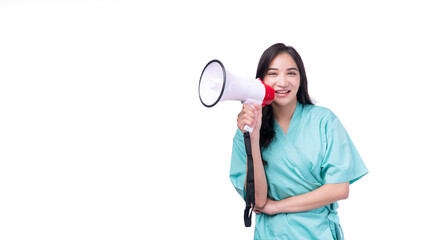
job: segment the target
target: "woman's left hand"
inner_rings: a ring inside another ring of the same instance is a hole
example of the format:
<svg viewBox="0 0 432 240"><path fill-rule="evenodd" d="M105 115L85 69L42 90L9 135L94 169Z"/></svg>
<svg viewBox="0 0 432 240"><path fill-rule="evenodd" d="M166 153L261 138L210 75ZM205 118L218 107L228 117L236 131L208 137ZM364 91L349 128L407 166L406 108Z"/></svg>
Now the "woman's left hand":
<svg viewBox="0 0 432 240"><path fill-rule="evenodd" d="M257 214L266 213L264 214L273 215L279 213L278 209L277 208L277 201L274 201L268 198L266 202L266 203L263 208L256 208L255 206L254 212Z"/></svg>

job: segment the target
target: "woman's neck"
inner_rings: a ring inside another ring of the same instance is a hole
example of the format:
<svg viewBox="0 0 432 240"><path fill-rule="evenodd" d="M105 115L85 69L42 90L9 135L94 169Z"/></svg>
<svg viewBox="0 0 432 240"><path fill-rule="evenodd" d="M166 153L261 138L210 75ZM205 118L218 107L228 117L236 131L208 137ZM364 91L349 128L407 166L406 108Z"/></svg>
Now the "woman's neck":
<svg viewBox="0 0 432 240"><path fill-rule="evenodd" d="M290 123L295 111L297 104L297 100L296 100L285 106L278 106L276 105L272 106L273 110L274 117L278 124L284 129L285 133L288 129Z"/></svg>

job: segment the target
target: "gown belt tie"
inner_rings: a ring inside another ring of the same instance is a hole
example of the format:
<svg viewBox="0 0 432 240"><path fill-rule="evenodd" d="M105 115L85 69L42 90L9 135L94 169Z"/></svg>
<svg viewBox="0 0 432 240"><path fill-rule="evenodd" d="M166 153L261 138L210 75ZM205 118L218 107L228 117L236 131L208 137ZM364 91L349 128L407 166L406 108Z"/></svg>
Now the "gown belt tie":
<svg viewBox="0 0 432 240"><path fill-rule="evenodd" d="M342 230L340 224L340 220L337 212L338 204L337 202L331 204L326 206L326 207L329 211L329 212L327 217L331 224L330 223L330 227L333 233L334 233L337 240L343 240L344 238Z"/></svg>

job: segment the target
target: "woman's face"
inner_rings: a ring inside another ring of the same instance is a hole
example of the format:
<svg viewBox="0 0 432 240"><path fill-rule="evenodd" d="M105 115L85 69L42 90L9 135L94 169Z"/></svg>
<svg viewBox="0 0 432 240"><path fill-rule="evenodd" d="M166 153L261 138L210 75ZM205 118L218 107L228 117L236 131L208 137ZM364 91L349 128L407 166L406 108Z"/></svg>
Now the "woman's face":
<svg viewBox="0 0 432 240"><path fill-rule="evenodd" d="M275 92L275 96L274 100L272 104L280 106L284 106L292 104L296 101L296 95L298 91L300 84L300 74L297 66L294 60L289 54L285 53L280 53L270 64L268 70L264 78L264 83L274 88Z"/></svg>

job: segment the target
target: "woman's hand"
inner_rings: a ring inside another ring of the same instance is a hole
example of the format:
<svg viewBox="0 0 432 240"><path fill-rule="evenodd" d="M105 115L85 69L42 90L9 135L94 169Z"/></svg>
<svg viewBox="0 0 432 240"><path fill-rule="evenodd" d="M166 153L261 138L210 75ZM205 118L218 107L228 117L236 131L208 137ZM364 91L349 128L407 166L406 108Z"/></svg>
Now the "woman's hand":
<svg viewBox="0 0 432 240"><path fill-rule="evenodd" d="M255 207L254 211L257 215L258 214L264 213L270 215L278 214L279 212L277 205L277 201L274 201L268 198L264 207L260 208Z"/></svg>
<svg viewBox="0 0 432 240"><path fill-rule="evenodd" d="M245 131L243 126L247 125L254 128L253 132L250 135L252 140L253 139L257 139L259 142L259 133L261 125L262 117L262 106L259 104L254 104L254 107L248 104L243 104L243 106L242 111L238 114L237 123L238 128L244 133Z"/></svg>

